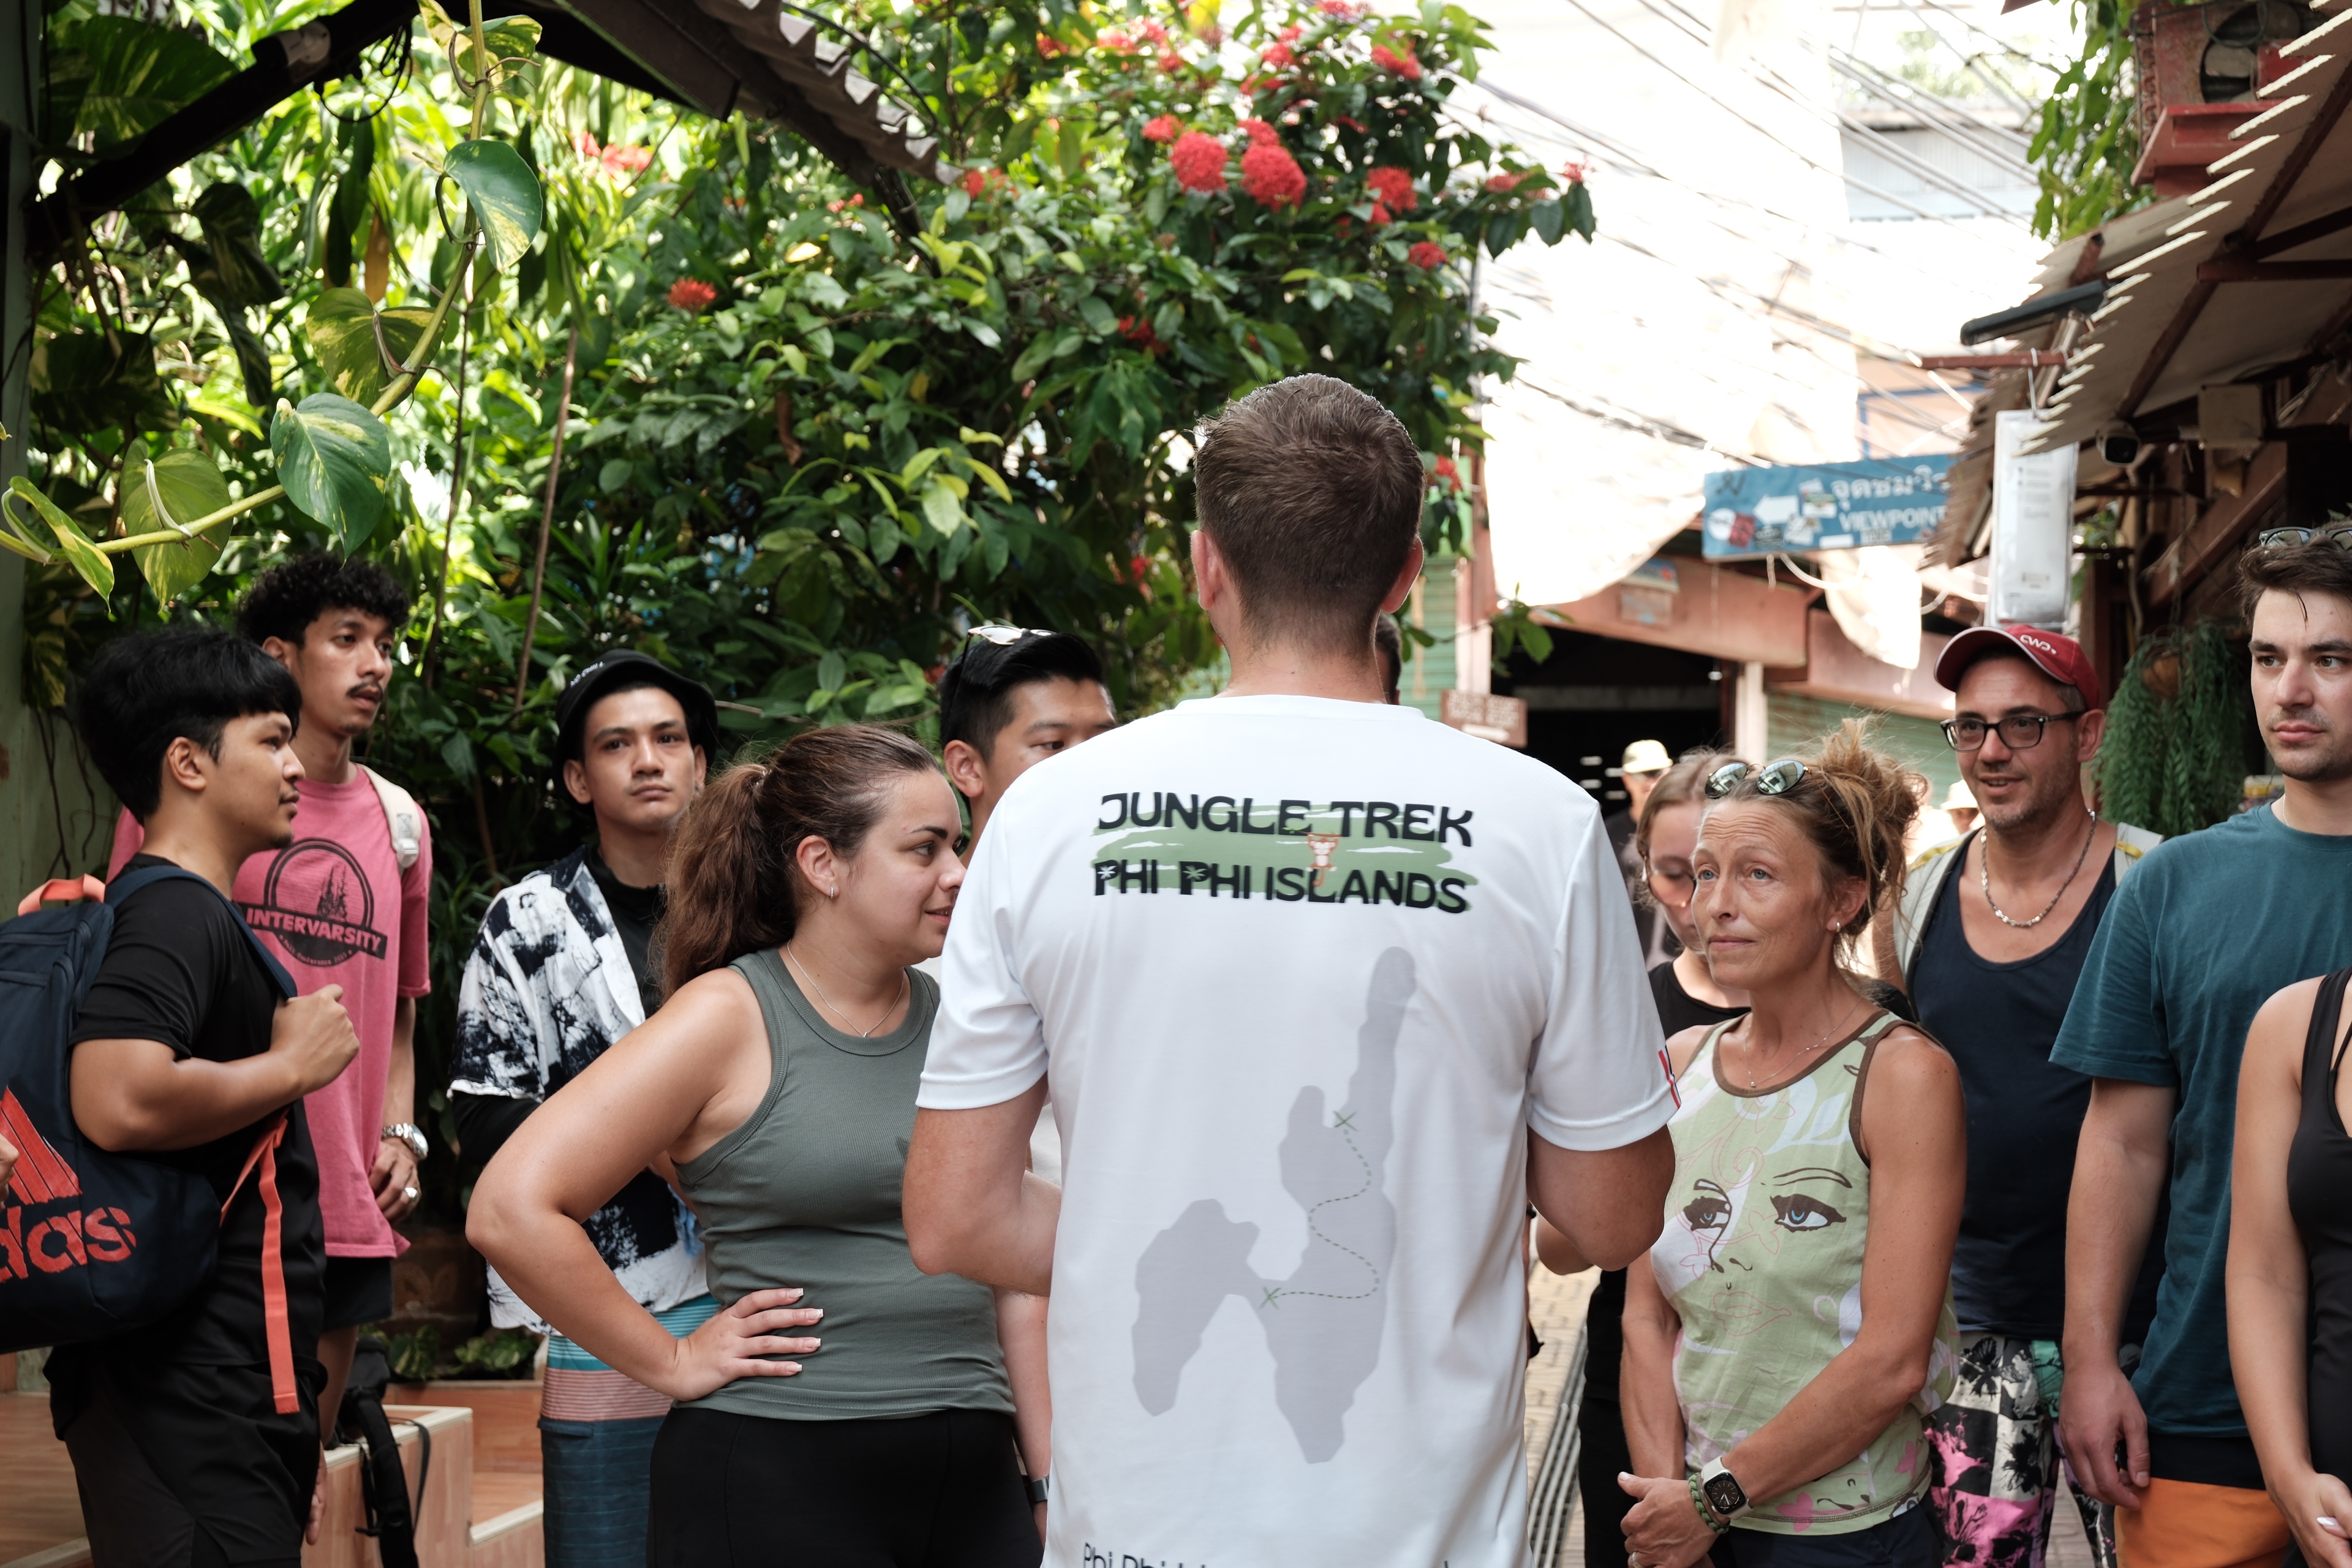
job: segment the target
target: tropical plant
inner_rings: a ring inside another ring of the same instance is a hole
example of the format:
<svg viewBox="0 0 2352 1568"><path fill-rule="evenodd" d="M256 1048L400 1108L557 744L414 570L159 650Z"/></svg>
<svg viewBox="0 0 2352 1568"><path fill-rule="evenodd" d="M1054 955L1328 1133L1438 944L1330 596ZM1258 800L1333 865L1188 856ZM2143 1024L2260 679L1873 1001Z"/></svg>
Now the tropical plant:
<svg viewBox="0 0 2352 1568"><path fill-rule="evenodd" d="M2035 234L2055 241L2084 232L2147 202L2150 193L2134 185L2131 176L2140 152L2131 17L2140 0L2074 0L2073 16L2083 40L2080 54L2059 74L2043 103L2028 154L2037 167L2041 189L2032 221Z"/></svg>
<svg viewBox="0 0 2352 1568"><path fill-rule="evenodd" d="M7 505L42 610L28 656L52 703L96 640L157 616L221 616L257 570L319 545L381 557L417 590L387 709L364 753L425 800L436 828L434 984L419 1038L425 1082L435 1083L460 965L485 900L506 880L576 843L580 824L549 790L550 710L570 672L610 646L645 647L711 685L733 741L763 743L806 723L867 718L927 725L933 681L964 626L984 618L1078 630L1102 647L1124 711L1164 703L1218 656L1188 586L1189 429L1255 384L1308 369L1348 379L1393 407L1428 458L1432 547L1467 547L1475 382L1510 374L1470 295L1474 259L1520 241L1593 235L1590 195L1451 116L1447 99L1476 68L1484 34L1455 6L1376 19L1340 1L1264 7L1223 32L1213 6L1113 17L1064 7L904 15L876 1L824 23L940 140L957 176L895 214L778 127L709 120L534 55L530 24L427 10L425 39L397 39L364 79L292 100L72 242L47 274L35 352L34 479ZM89 0L49 13L54 159L86 163L216 80L226 61L184 34L89 14ZM207 32L240 47L308 16L316 0L264 17L228 0L194 0Z"/></svg>

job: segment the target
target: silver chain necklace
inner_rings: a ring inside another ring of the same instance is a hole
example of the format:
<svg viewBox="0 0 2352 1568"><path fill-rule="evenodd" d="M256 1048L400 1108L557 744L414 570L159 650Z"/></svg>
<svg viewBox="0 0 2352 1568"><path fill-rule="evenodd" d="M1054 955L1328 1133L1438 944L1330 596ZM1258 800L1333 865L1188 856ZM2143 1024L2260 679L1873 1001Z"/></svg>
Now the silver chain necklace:
<svg viewBox="0 0 2352 1568"><path fill-rule="evenodd" d="M1819 1040L1799 1051L1791 1061L1801 1060L1803 1057L1820 1049L1828 1043L1832 1033L1852 1016L1853 1008L1850 1007L1834 1018L1829 1028L1823 1031ZM1749 1086L1751 1089L1759 1088L1760 1078L1752 1068L1749 1074Z"/></svg>
<svg viewBox="0 0 2352 1568"><path fill-rule="evenodd" d="M784 957L815 991L822 1005L847 1023L854 1025L854 1019L835 1005L832 1004L821 985L792 952L791 945L787 944L783 950ZM902 969L901 973L902 990L872 1027L856 1032L860 1038L870 1038L897 1010L905 998L910 983Z"/></svg>
<svg viewBox="0 0 2352 1568"><path fill-rule="evenodd" d="M2005 924L2014 929L2028 930L2036 927L2053 912L2080 872L2087 858L2087 851L2095 837L2096 816L2095 812L2086 813L2090 825L2076 860L2068 877L2042 912L2030 920L2021 921L2009 917L2000 907L1990 892L1989 876L1990 856L1990 838L1986 839L1980 855L1979 872L1980 889L1992 913Z"/></svg>

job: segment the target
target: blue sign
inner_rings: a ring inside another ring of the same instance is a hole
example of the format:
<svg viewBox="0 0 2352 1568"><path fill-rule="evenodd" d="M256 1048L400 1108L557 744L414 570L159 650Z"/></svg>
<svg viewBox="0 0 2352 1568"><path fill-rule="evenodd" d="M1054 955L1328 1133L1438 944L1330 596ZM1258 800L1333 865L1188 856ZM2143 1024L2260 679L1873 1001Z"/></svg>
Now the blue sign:
<svg viewBox="0 0 2352 1568"><path fill-rule="evenodd" d="M1932 536L1944 516L1949 454L1824 465L1759 467L1706 475L1702 524L1703 553L1707 558L1757 558L1775 553L1838 550L1924 542Z"/></svg>

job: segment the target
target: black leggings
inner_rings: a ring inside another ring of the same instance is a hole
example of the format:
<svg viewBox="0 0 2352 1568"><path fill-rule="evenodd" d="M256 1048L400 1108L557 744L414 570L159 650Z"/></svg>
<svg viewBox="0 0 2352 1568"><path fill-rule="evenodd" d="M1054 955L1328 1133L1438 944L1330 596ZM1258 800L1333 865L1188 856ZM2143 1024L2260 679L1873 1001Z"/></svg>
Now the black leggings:
<svg viewBox="0 0 2352 1568"><path fill-rule="evenodd" d="M903 1418L815 1421L765 1418L703 1409L677 1409L667 1415L653 1449L647 1563L650 1568L1037 1568L1043 1550L1016 1459L1013 1422L1002 1413L951 1410Z"/></svg>

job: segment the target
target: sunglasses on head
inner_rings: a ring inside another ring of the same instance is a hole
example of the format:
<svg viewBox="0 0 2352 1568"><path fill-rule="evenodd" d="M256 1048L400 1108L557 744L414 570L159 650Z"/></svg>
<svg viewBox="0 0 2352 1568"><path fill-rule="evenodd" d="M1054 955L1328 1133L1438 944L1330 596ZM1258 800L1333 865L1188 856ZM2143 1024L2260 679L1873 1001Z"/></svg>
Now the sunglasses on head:
<svg viewBox="0 0 2352 1568"><path fill-rule="evenodd" d="M1008 647L1028 637L1046 637L1054 634L1045 630L992 624L971 628L965 635L967 638L975 637L982 638L997 647Z"/></svg>
<svg viewBox="0 0 2352 1568"><path fill-rule="evenodd" d="M2288 547L2315 542L2326 542L2346 548L2352 548L2352 521L2317 528L2302 526L2273 528L2257 534L2255 544L2260 549Z"/></svg>
<svg viewBox="0 0 2352 1568"><path fill-rule="evenodd" d="M1801 760L1785 758L1767 763L1759 771L1746 762L1733 762L1723 764L1709 774L1705 786L1705 794L1709 800L1722 800L1746 779L1753 775L1757 793L1769 796L1777 796L1788 793L1806 775L1806 766Z"/></svg>

